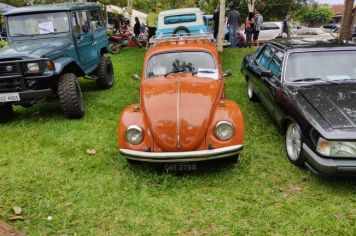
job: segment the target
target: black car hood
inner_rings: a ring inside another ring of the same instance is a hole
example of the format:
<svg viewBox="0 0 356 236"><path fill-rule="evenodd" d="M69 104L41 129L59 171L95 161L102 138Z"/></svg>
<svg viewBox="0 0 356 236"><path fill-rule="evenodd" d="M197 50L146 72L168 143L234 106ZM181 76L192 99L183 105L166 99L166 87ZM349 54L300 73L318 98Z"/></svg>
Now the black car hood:
<svg viewBox="0 0 356 236"><path fill-rule="evenodd" d="M68 49L73 43L69 40L61 39L62 40L55 39L57 40L49 39L42 39L40 40L29 40L17 42L13 42L11 45L4 48L0 50L0 59L17 58L25 59L26 58L44 58L49 56L55 53L62 53Z"/></svg>
<svg viewBox="0 0 356 236"><path fill-rule="evenodd" d="M299 90L301 94L315 110L322 117L323 117L330 127L335 130L340 129L356 129L356 83L351 84L330 85L326 85L314 86L307 88Z"/></svg>

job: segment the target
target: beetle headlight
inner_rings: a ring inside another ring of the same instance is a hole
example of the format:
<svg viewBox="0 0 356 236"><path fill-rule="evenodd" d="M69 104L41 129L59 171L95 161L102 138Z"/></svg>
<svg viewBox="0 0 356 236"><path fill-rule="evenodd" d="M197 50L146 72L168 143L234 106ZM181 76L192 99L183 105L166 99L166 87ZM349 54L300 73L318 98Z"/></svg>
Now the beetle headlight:
<svg viewBox="0 0 356 236"><path fill-rule="evenodd" d="M38 63L36 62L29 62L31 63L27 63L27 68L28 72L40 72L40 67Z"/></svg>
<svg viewBox="0 0 356 236"><path fill-rule="evenodd" d="M136 125L132 125L128 127L126 131L126 141L130 143L131 144L136 145L142 142L143 138L143 134L142 129L138 126Z"/></svg>
<svg viewBox="0 0 356 236"><path fill-rule="evenodd" d="M230 139L234 134L234 128L231 122L225 121L219 121L216 125L215 130L215 134L217 138L224 141Z"/></svg>
<svg viewBox="0 0 356 236"><path fill-rule="evenodd" d="M335 141L329 141L324 139L320 137L318 141L317 147L317 151L321 154L326 156L337 157L356 157L356 142Z"/></svg>

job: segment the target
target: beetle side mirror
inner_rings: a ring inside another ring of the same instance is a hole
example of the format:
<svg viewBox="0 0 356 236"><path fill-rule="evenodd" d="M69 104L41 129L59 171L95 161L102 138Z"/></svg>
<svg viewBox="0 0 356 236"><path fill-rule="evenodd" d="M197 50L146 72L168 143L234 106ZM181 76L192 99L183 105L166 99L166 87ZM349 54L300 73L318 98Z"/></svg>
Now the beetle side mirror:
<svg viewBox="0 0 356 236"><path fill-rule="evenodd" d="M132 80L138 80L139 82L140 79L139 75L135 74L132 75Z"/></svg>
<svg viewBox="0 0 356 236"><path fill-rule="evenodd" d="M267 70L265 71L261 71L261 77L272 78L272 74L271 71Z"/></svg>
<svg viewBox="0 0 356 236"><path fill-rule="evenodd" d="M233 73L231 69L228 69L223 75L224 77L228 77L232 76Z"/></svg>

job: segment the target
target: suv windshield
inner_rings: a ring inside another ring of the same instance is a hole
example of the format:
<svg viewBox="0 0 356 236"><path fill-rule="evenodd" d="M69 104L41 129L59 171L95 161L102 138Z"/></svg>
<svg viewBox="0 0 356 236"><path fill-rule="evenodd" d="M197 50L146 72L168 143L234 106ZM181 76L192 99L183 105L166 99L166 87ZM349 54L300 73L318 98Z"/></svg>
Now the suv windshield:
<svg viewBox="0 0 356 236"><path fill-rule="evenodd" d="M341 51L331 51L309 52L293 53L289 55L286 69L285 78L285 82L301 81L299 82L312 81L316 82L325 81L333 81L352 80L356 81L356 66L355 61L356 55L356 51ZM310 80L311 77L314 80Z"/></svg>
<svg viewBox="0 0 356 236"><path fill-rule="evenodd" d="M147 77L160 76L165 75L169 73L173 73L186 72L191 73L198 72L199 69L216 69L215 61L211 54L204 52L188 52L177 52L160 54L150 57L147 67L146 72Z"/></svg>
<svg viewBox="0 0 356 236"><path fill-rule="evenodd" d="M66 12L56 12L52 13L45 13L25 15L11 16L8 17L9 30L9 34L12 36L37 35L68 32L69 30L69 26L68 17Z"/></svg>

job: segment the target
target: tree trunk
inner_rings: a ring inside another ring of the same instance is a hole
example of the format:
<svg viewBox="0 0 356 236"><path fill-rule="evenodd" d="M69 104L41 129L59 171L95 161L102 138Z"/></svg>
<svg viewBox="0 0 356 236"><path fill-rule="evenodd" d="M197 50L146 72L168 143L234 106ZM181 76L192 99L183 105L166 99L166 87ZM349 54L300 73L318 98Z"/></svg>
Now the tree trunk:
<svg viewBox="0 0 356 236"><path fill-rule="evenodd" d="M221 52L223 51L223 43L224 37L225 17L225 7L226 1L224 0L220 0L219 24L217 39L217 41L218 51Z"/></svg>
<svg viewBox="0 0 356 236"><path fill-rule="evenodd" d="M246 0L247 4L248 4L248 8L249 12L253 12L254 10L255 0Z"/></svg>
<svg viewBox="0 0 356 236"><path fill-rule="evenodd" d="M352 34L351 29L353 17L353 8L354 0L345 0L344 3L344 7L345 7L343 15L341 24L340 37L341 40L351 40L352 38Z"/></svg>

